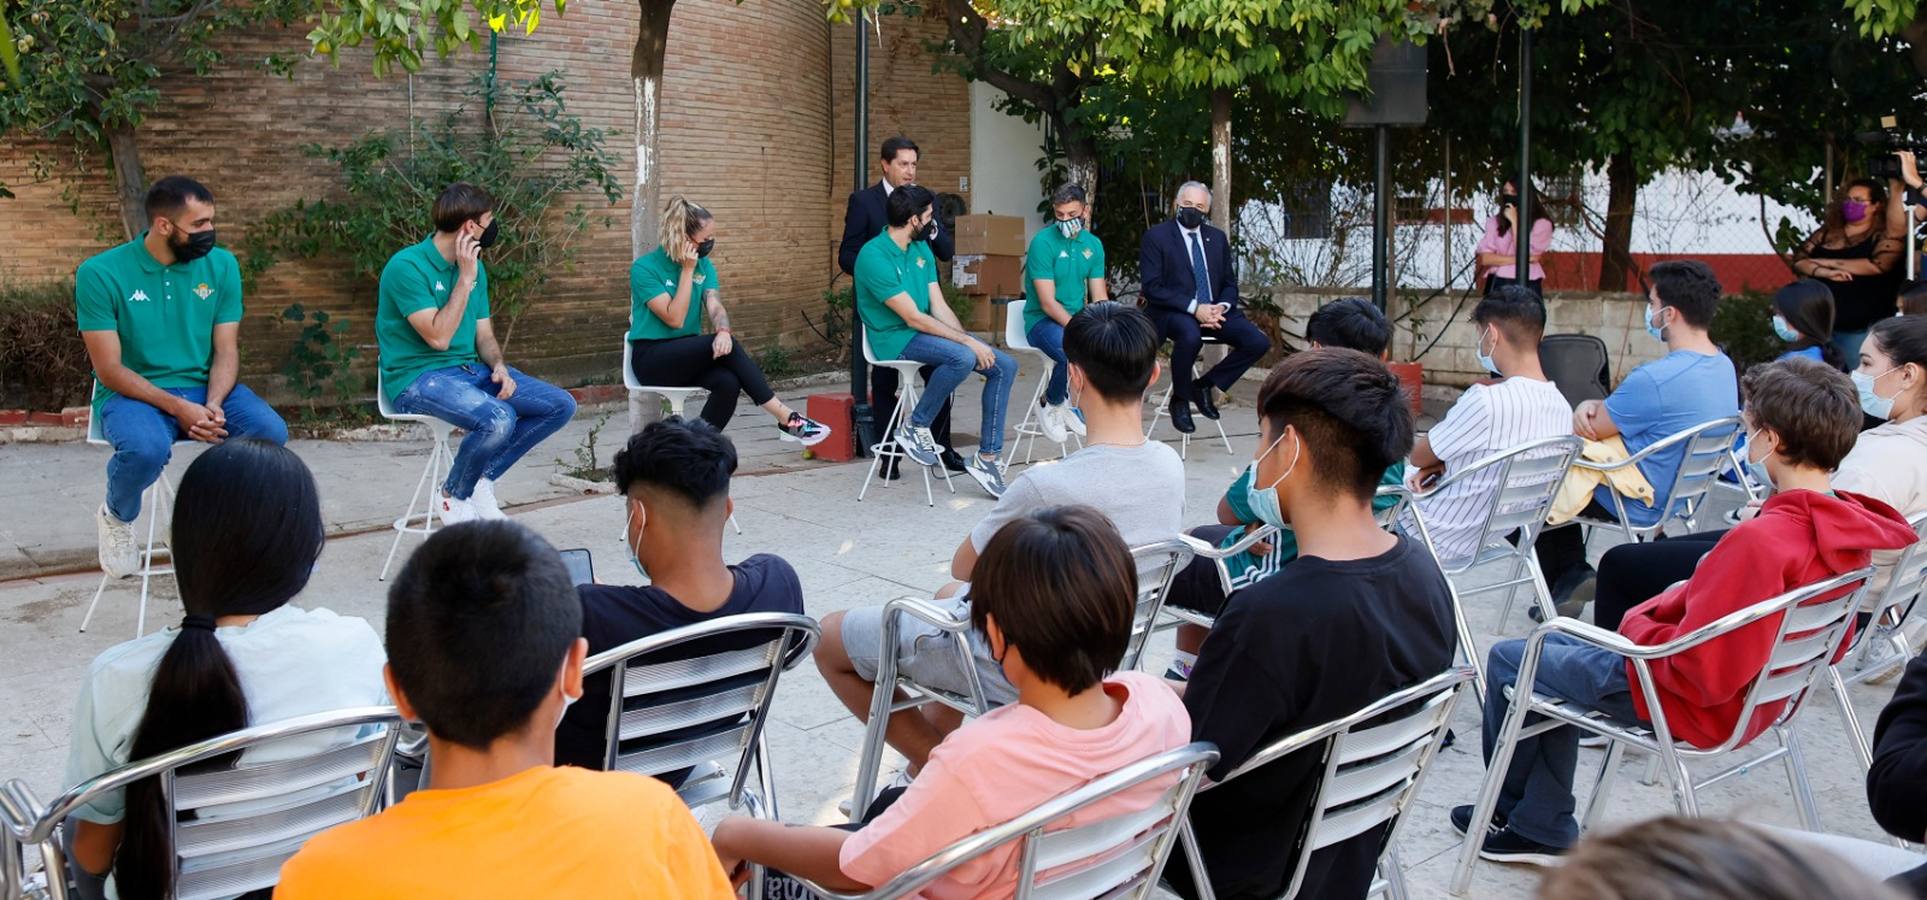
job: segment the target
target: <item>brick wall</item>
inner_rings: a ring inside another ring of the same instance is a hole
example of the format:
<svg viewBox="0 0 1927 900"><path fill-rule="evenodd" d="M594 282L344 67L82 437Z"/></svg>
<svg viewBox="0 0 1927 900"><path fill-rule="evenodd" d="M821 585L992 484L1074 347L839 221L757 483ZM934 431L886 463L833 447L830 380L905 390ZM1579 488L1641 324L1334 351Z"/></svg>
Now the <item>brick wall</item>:
<svg viewBox="0 0 1927 900"><path fill-rule="evenodd" d="M820 294L835 274L834 247L849 186L851 28L828 26L816 2L736 4L733 0L681 0L672 19L661 129L664 196L681 191L718 216L716 261L734 326L752 347L814 343L801 312L821 310ZM372 78L366 56L347 52L338 67L305 62L290 81L272 78L239 66L206 78L171 76L166 100L141 127L148 176L193 173L216 192L224 243L239 244L251 221L302 198L322 197L335 188L332 167L301 155L303 144L343 145L367 130L401 124L410 112L432 121L456 104L467 81L487 66L486 52L428 64L417 77ZM629 196L610 207L599 195L584 198L596 215L571 272L559 273L515 327L508 355L528 370L567 384L615 380L620 333L628 317ZM504 34L499 43L498 76L506 81L561 69L570 110L606 132L625 188L633 172L633 101L628 73L637 20L631 4L576 4L562 17L547 17L534 35ZM26 223L0 261L0 282L64 277L87 256L121 240L105 158L90 160L88 176L33 184L34 156L71 154L64 146L0 141L0 176L19 196L0 205L7 222ZM968 168L968 87L955 75L934 75L922 40L937 33L932 23L893 16L885 19L882 46L873 53L872 135L912 132L927 149L926 183L952 188ZM287 261L270 270L253 289L243 330L244 366L250 381L270 388L296 330L277 319L295 301L345 316L372 367L373 284L351 278L336 263ZM265 30L236 38L228 49L234 60L258 59L274 49L304 48L302 28Z"/></svg>

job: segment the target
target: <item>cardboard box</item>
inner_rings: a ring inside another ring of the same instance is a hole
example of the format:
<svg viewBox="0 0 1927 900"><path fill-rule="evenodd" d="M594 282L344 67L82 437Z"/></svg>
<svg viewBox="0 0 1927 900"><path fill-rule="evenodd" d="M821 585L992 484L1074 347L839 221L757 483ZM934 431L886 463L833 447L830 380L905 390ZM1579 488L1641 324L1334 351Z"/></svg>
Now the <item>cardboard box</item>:
<svg viewBox="0 0 1927 900"><path fill-rule="evenodd" d="M953 259L952 284L970 295L984 297L1008 297L1021 295L1024 291L1023 278L1024 260L1022 256L973 254L967 255L960 253Z"/></svg>
<svg viewBox="0 0 1927 900"><path fill-rule="evenodd" d="M1001 336L1002 329L997 325L997 317L1003 308L1001 304L995 303L990 297L981 295L966 295L970 307L965 314L959 316L960 321L966 330L979 333L994 332L996 336Z"/></svg>
<svg viewBox="0 0 1927 900"><path fill-rule="evenodd" d="M955 223L955 252L960 255L1000 255L1021 257L1026 251L1024 219L1016 216L982 215L971 214L958 216Z"/></svg>

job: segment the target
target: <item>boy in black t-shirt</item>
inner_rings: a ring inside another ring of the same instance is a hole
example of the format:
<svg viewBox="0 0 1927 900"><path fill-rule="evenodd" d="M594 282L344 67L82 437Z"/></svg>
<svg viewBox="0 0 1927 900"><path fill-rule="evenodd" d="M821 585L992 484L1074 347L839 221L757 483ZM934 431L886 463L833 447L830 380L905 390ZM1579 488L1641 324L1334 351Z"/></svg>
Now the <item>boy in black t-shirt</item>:
<svg viewBox="0 0 1927 900"><path fill-rule="evenodd" d="M1321 349L1298 353L1273 369L1258 396L1262 451L1254 461L1248 506L1267 524L1295 527L1300 555L1289 567L1232 595L1205 642L1184 694L1194 725L1194 739L1218 744L1223 757L1208 776L1220 779L1278 738L1343 717L1385 696L1444 671L1454 660L1456 634L1447 582L1424 547L1379 528L1371 506L1381 473L1411 451L1414 422L1398 381L1382 362L1353 350ZM1297 862L1294 854L1323 765L1322 748L1312 747L1240 777L1235 785L1198 793L1190 813L1215 893L1224 898L1277 896L1288 887ZM1383 825L1312 855L1298 897L1365 898L1386 835ZM1182 854L1173 854L1166 874L1181 895L1197 896Z"/></svg>
<svg viewBox="0 0 1927 900"><path fill-rule="evenodd" d="M705 421L672 417L643 428L614 459L614 473L627 518L624 540L635 566L652 582L648 586L582 585L578 589L583 611L583 633L592 655L668 630L733 615L760 612L803 613L801 585L792 567L780 557L759 553L732 567L723 563L723 532L734 506L728 495L729 481L737 465L737 454L730 440ZM556 732L556 763L602 769L607 755L606 729L610 707L608 674L586 677L583 699L568 710ZM745 631L690 646L673 656L687 658L760 644L773 636ZM644 696L627 699L627 708L653 705L684 697ZM681 772L663 777L677 784Z"/></svg>

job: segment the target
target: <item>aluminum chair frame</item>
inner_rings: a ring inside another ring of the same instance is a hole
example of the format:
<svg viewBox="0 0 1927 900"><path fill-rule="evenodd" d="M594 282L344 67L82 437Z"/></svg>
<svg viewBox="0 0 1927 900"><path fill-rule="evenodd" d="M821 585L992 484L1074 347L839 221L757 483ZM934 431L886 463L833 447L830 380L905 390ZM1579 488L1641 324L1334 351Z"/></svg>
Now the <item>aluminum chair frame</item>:
<svg viewBox="0 0 1927 900"><path fill-rule="evenodd" d="M956 490L949 469L940 462L934 466L923 466L910 459L897 445L896 434L901 424L907 421L910 411L917 403L916 375L923 364L910 360L878 360L872 349L866 329L861 336L861 350L870 367L888 367L896 370L899 375L898 399L892 414L879 434L877 442L870 447L872 460L857 499L860 503L867 493L867 488L877 476L886 459L899 459L899 465L913 465L922 470L927 506L934 507L934 497L931 485L930 469L939 469L948 488L953 495ZM882 485L888 488L888 479L883 479Z"/></svg>
<svg viewBox="0 0 1927 900"><path fill-rule="evenodd" d="M1867 606L1871 613L1865 628L1856 630L1847 655L1828 669L1829 681L1863 772L1871 768L1870 741L1850 701L1847 686L1864 682L1895 665L1904 665L1914 657L1913 648L1901 628L1927 585L1927 511L1908 519L1918 537L1914 544L1903 550L1891 569L1891 578L1878 597ZM1870 659L1870 655L1876 646L1883 646L1886 652Z"/></svg>
<svg viewBox="0 0 1927 900"><path fill-rule="evenodd" d="M883 631L878 666L850 810L851 822L857 822L876 797L889 717L898 713L938 702L966 716L980 716L991 710L968 639L973 626L969 619L954 619L946 611L919 597L903 597L886 602L882 614ZM1197 542L1187 538L1176 538L1131 548L1140 573L1131 639L1118 670L1136 669L1175 579L1192 558ZM904 615L919 620L945 634L967 680L967 692L960 694L920 684L898 673L896 653ZM1144 562L1162 556L1163 560L1148 569Z"/></svg>
<svg viewBox="0 0 1927 900"><path fill-rule="evenodd" d="M422 535L425 539L435 531L434 497L453 466L453 453L450 448L450 438L455 425L431 415L400 412L394 408L385 390L382 377L378 374L376 394L379 414L387 421L420 424L428 430L432 443L427 460L403 516L394 520L392 527L396 533L378 578L382 582L390 570L403 536L410 533ZM415 511L419 503L422 511L419 515L420 525L415 524L418 517Z"/></svg>
<svg viewBox="0 0 1927 900"><path fill-rule="evenodd" d="M156 576L174 574L169 546L170 564L162 566L154 565L155 549L160 531L158 524L164 514L170 522L175 491L164 465L158 477L143 493L142 505L148 516L147 538L139 569L129 577L139 576L141 583L137 620L136 638L144 634L145 611L151 592L151 579ZM103 570L101 579L84 615L78 630L85 634L104 591L113 578ZM91 446L112 446L105 437L100 416L90 412L85 442ZM171 443L174 448L195 443L190 439L176 439ZM90 397L97 396L101 384L95 379Z"/></svg>
<svg viewBox="0 0 1927 900"><path fill-rule="evenodd" d="M1843 646L1874 569L1870 566L1805 585L1731 613L1663 644L1640 646L1621 635L1575 619L1558 617L1536 627L1526 639L1516 684L1534 686L1545 640L1557 633L1626 657L1634 669L1633 689L1639 691L1653 719L1641 726L1615 722L1584 706L1528 690L1509 689L1510 703L1473 810L1472 823L1489 822L1518 742L1567 724L1608 739L1609 749L1580 823L1588 829L1599 820L1625 751L1629 748L1654 755L1664 770L1681 816L1699 816L1697 791L1770 761L1783 758L1804 830L1821 831L1816 806L1795 734L1788 726ZM1650 669L1652 661L1665 659L1779 615L1773 647L1747 692L1733 731L1715 747L1697 748L1675 742ZM1722 756L1771 732L1781 745L1696 782L1685 761ZM1464 840L1449 888L1460 895L1468 887L1486 830L1474 826ZM1774 721L1749 739L1745 731L1762 703L1786 701ZM1528 714L1544 718L1528 727L1524 720Z"/></svg>
<svg viewBox="0 0 1927 900"><path fill-rule="evenodd" d="M1737 415L1703 422L1669 436L1620 461L1602 464L1579 458L1572 463L1573 467L1608 473L1634 466L1659 452L1684 444L1680 463L1674 474L1666 503L1655 523L1644 526L1632 525L1626 514L1626 500L1616 491L1610 491L1617 521L1603 521L1581 517L1575 518L1571 524L1588 529L1601 527L1617 529L1631 542L1643 542L1656 539L1673 520L1681 521L1689 532L1696 529L1699 508L1717 480L1720 470L1735 458L1734 446L1744 433L1742 421ZM1722 436L1710 433L1723 428L1731 430ZM1712 442L1717 439L1722 441L1717 447Z"/></svg>
<svg viewBox="0 0 1927 900"><path fill-rule="evenodd" d="M330 827L373 815L385 797L402 718L394 707L362 707L308 715L247 728L121 766L71 788L43 806L23 779L12 779L0 791L0 864L9 900L21 897L21 849L37 847L45 871L47 896L55 900L68 898L66 859L59 829L79 808L104 794L148 777L159 777L164 801L175 812L170 844L175 862L175 895L183 900L232 895L275 885L281 864L308 839ZM350 743L296 759L238 765L213 771L181 772L184 767L304 734L375 725L383 726L381 733L361 736ZM284 806L223 816L218 810L223 805L281 797L347 780L359 779L351 786ZM267 872L222 872L237 865L255 867L278 856ZM211 817L181 821L181 809L217 810ZM326 814L318 828L297 819L302 811ZM206 833L187 856L181 852L182 841L198 832ZM276 827L261 828L257 820L291 816L297 821L269 822ZM196 869L188 860L217 859Z"/></svg>
<svg viewBox="0 0 1927 900"><path fill-rule="evenodd" d="M1472 666L1454 665L1438 675L1390 694L1349 715L1281 738L1261 749L1223 779L1202 784L1200 791L1212 790L1289 755L1326 744L1323 773L1314 791L1308 825L1295 849L1296 867L1281 900L1290 900L1298 895L1311 854L1388 822L1393 823L1380 855L1379 873L1367 896L1383 893L1401 900L1408 895L1395 847L1398 832L1446 735L1462 689L1476 678ZM1200 900L1214 900L1215 895L1188 815L1179 834ZM1418 707L1395 718L1385 718L1414 703Z"/></svg>
<svg viewBox="0 0 1927 900"><path fill-rule="evenodd" d="M685 402L691 396L698 393L707 393L707 389L693 386L678 387L643 385L637 380L632 367L632 343L626 339L622 343L621 376L630 401L631 415L630 430L632 434L640 431L641 424L636 414L637 407L644 394L655 393L668 403L672 415L685 418ZM729 524L737 535L744 533L733 512L729 517Z"/></svg>
<svg viewBox="0 0 1927 900"><path fill-rule="evenodd" d="M955 842L882 884L862 893L840 893L799 878L814 893L830 900L885 900L913 895L958 867L1014 841L1021 841L1014 900L1082 900L1093 897L1146 899L1152 896L1203 774L1219 757L1214 745L1198 741L1124 767L1049 800L1008 821ZM1082 809L1137 786L1175 774L1177 780L1148 808L1064 829L1049 829L1050 825ZM1100 861L1086 865L1074 864L1095 858Z"/></svg>
<svg viewBox="0 0 1927 900"><path fill-rule="evenodd" d="M1547 620L1555 615L1549 589L1533 549L1540 533L1544 530L1547 516L1583 443L1576 435L1539 439L1487 456L1447 476L1428 491L1412 495L1409 512L1423 542L1430 548L1458 599L1504 589L1506 599L1493 633L1501 633L1522 585L1531 587L1535 606ZM1440 555L1425 520L1424 501L1455 485L1496 468L1498 476L1485 497L1474 553L1462 559L1447 560ZM1479 567L1502 561L1509 564L1506 579L1490 585L1461 586L1460 577ZM1516 531L1520 535L1516 545L1506 539Z"/></svg>
<svg viewBox="0 0 1927 900"><path fill-rule="evenodd" d="M1145 436L1148 441L1156 430L1159 420L1169 416L1168 408L1170 399L1175 391L1175 374L1173 373L1165 391L1158 398L1154 405L1154 409L1150 424L1146 428ZM1211 422L1219 433L1228 455L1236 455L1231 443L1220 419L1206 419ZM1181 459L1188 459L1188 447L1193 434L1180 432L1180 451ZM1205 335L1202 341L1203 346L1223 345L1223 341ZM1199 364L1193 363L1193 379L1199 376Z"/></svg>
<svg viewBox="0 0 1927 900"><path fill-rule="evenodd" d="M1041 426L1034 421L1040 416L1040 405L1056 365L1054 360L1030 343L1023 322L1023 313L1028 303L1027 297L1019 297L1006 304L1004 337L1007 350L1033 355L1042 363L1041 375L1026 407L1026 415L1014 428L1016 436L1009 459L1015 460L1017 450L1023 446L1026 437L1030 438L1030 449L1025 452L1023 463L1030 464L1037 439L1044 437ZM1067 441L1056 442L1062 459L1068 456ZM1067 436L1082 448L1082 439L1072 430Z"/></svg>

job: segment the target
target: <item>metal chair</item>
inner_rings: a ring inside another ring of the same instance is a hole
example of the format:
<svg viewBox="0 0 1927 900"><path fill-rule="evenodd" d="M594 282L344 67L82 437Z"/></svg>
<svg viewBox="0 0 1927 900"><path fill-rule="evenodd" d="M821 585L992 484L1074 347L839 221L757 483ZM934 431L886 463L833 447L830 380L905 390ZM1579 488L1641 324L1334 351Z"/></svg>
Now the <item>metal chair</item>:
<svg viewBox="0 0 1927 900"><path fill-rule="evenodd" d="M899 377L899 394L894 411L878 436L878 442L870 447L872 458L864 484L857 499L861 502L886 459L909 460L908 456L896 444L896 434L902 423L907 422L911 410L917 403L916 377L922 364L911 360L879 360L874 354L866 329L861 338L861 349L868 364L873 367L887 367L897 370ZM949 469L940 463L933 467L917 465L913 460L908 463L921 469L928 505L934 507L930 473L931 468L938 469L951 493L956 493ZM888 479L884 479L884 486L888 487Z"/></svg>
<svg viewBox="0 0 1927 900"><path fill-rule="evenodd" d="M1522 739L1568 725L1607 738L1610 747L1582 819L1583 828L1594 826L1603 810L1625 751L1629 748L1655 755L1664 771L1681 815L1699 816L1697 790L1783 757L1804 830L1821 831L1815 804L1795 735L1788 726L1843 646L1874 569L1867 567L1794 589L1732 613L1660 645L1641 646L1616 633L1564 616L1539 625L1526 639L1516 685L1508 689L1510 704L1470 820L1474 823L1490 822L1515 748ZM1732 733L1710 749L1676 743L1651 673L1652 663L1770 621L1776 634L1747 693ZM1585 706L1533 691L1545 639L1556 632L1618 654L1632 662L1634 690L1640 692L1652 717L1649 724L1617 722ZM1685 761L1725 755L1770 732L1781 745L1696 782ZM1467 887L1486 831L1476 826L1468 830L1449 889L1461 895ZM1771 724L1749 737L1749 726L1762 706L1782 702ZM1526 726L1527 715L1543 716L1543 720Z"/></svg>
<svg viewBox="0 0 1927 900"><path fill-rule="evenodd" d="M37 848L46 876L46 897L63 900L69 895L60 827L83 805L144 778L157 778L173 821L172 847L175 864L173 897L184 900L230 896L276 885L281 867L311 837L330 828L371 815L383 800L401 719L394 707L364 707L310 715L244 729L117 768L76 786L43 807L23 780L14 779L0 789L0 854L9 892L18 889L21 847ZM236 754L290 745L302 752L290 758L262 762L234 761Z"/></svg>
<svg viewBox="0 0 1927 900"><path fill-rule="evenodd" d="M632 343L626 339L622 343L622 380L628 394L631 417L629 433L633 434L641 430L641 423L638 414L639 406L646 394L657 394L667 402L673 416L685 417L685 403L691 395L708 392L704 388L687 386L679 387L644 385L637 381L632 364ZM737 535L742 534L742 529L733 513L729 516L729 523Z"/></svg>
<svg viewBox="0 0 1927 900"><path fill-rule="evenodd" d="M1006 349L1035 356L1042 364L1041 375L1026 408L1026 415L1013 431L1017 434L1010 458L1015 459L1017 449L1022 446L1026 436L1031 440L1030 449L1025 452L1023 463L1030 464L1036 441L1044 435L1041 426L1035 423L1046 388L1055 368L1055 361L1030 343L1024 325L1024 311L1028 302L1027 297L1017 297L1006 304L1005 331ZM1057 442L1061 459L1069 455L1065 442ZM1072 431L1069 436L1082 448L1082 440Z"/></svg>
<svg viewBox="0 0 1927 900"><path fill-rule="evenodd" d="M1869 742L1847 694L1847 686L1863 682L1895 665L1903 665L1913 658L1913 648L1901 628L1927 583L1927 512L1914 515L1909 521L1918 536L1916 543L1902 551L1891 568L1889 581L1867 607L1872 613L1855 633L1847 656L1829 667L1829 680L1840 707L1863 772L1871 767L1871 755ZM1877 646L1885 650L1878 656L1871 656Z"/></svg>
<svg viewBox="0 0 1927 900"><path fill-rule="evenodd" d="M395 409L386 392L382 377L378 374L376 394L379 414L387 421L418 424L426 428L432 440L427 460L404 515L393 522L396 534L377 581L385 581L403 536L410 533L421 534L425 538L435 530L434 501L454 462L450 446L450 437L455 426L431 415L403 413ZM418 504L422 511L416 525Z"/></svg>
<svg viewBox="0 0 1927 900"><path fill-rule="evenodd" d="M1470 666L1455 666L1420 683L1395 692L1343 718L1284 737L1263 748L1221 780L1204 784L1199 790L1213 790L1281 758L1300 752L1321 752L1324 757L1323 774L1311 797L1312 807L1298 845L1292 849L1296 867L1281 900L1298 896L1311 854L1391 822L1381 853L1379 874L1367 896L1383 894L1402 900L1407 894L1395 845L1397 832L1448 729L1459 693L1475 674ZM1197 893L1204 900L1216 898L1189 818L1179 830Z"/></svg>
<svg viewBox="0 0 1927 900"><path fill-rule="evenodd" d="M1697 528L1697 516L1720 471L1732 462L1735 442L1743 435L1741 420L1735 416L1704 422L1663 439L1620 461L1606 464L1594 463L1581 458L1573 460L1572 467L1608 473L1637 465L1657 453L1677 447L1684 449L1664 505L1657 520L1652 525L1634 526L1627 517L1625 499L1616 491L1611 491L1616 521L1604 521L1581 516L1572 523L1587 529L1600 527L1617 528L1629 541L1638 542L1653 540L1662 534L1669 523L1678 520L1689 533Z"/></svg>
<svg viewBox="0 0 1927 900"><path fill-rule="evenodd" d="M1160 419L1167 418L1170 398L1175 390L1175 374L1166 390L1155 402L1153 415L1150 423L1146 430L1146 439L1150 439L1155 430ZM1220 419L1208 419L1219 433L1228 455L1236 455ZM1180 451L1181 459L1188 459L1188 445L1193 435L1181 432ZM1206 336L1202 342L1205 346L1222 345L1222 341ZM1198 376L1199 366L1194 363L1193 370L1194 379Z"/></svg>
<svg viewBox="0 0 1927 900"><path fill-rule="evenodd" d="M1493 633L1500 633L1521 586L1531 586L1534 602L1544 618L1556 616L1547 585L1536 558L1534 545L1567 474L1582 445L1580 437L1568 436L1539 439L1486 457L1450 474L1431 489L1413 496L1408 513L1422 541L1431 549L1459 598L1504 589L1506 600ZM1470 483L1474 490L1485 492L1483 518L1471 556L1448 559L1440 554L1425 520L1425 501L1460 483ZM1476 586L1461 583L1463 576L1474 568L1501 561L1509 565L1506 581ZM1516 533L1516 542L1507 539Z"/></svg>
<svg viewBox="0 0 1927 900"><path fill-rule="evenodd" d="M967 716L981 716L994 706L987 699L969 642L972 625L968 618L959 619L923 598L905 597L888 601L883 608L883 632L878 667L850 810L851 821L857 821L876 797L888 720L893 714L939 702ZM1197 543L1187 538L1177 538L1132 548L1139 575L1132 635L1118 670L1136 669L1175 578L1191 560ZM967 691L960 693L918 683L898 673L896 654L903 616L918 619L946 634L960 670L967 674Z"/></svg>
<svg viewBox="0 0 1927 900"><path fill-rule="evenodd" d="M860 894L840 893L797 878L810 890L830 900L882 900L911 896L956 868L1017 841L1015 900L1086 900L1097 896L1112 900L1151 897L1202 774L1219 759L1217 749L1209 743L1193 743L1124 767L1043 803L1016 818L953 843L886 882ZM1064 827L1064 820L1094 804L1135 789L1145 789L1165 779L1173 779L1146 808Z"/></svg>
<svg viewBox="0 0 1927 900"><path fill-rule="evenodd" d="M167 539L157 537L163 533L171 535L171 509L175 492L164 466L157 479L143 492L142 507L148 514L147 538L139 569L134 573L141 581L136 637L144 634L145 611L150 593L151 579L156 576L173 574L172 565L156 566L154 562L156 543L167 544ZM78 631L85 633L107 585L113 579L104 570L101 579L84 615ZM112 446L104 436L102 418L97 413L89 415L86 443L96 446ZM158 527L163 514L169 518L170 528L164 531ZM175 439L172 447L196 443L192 440ZM98 396L101 387L97 379L89 396Z"/></svg>

